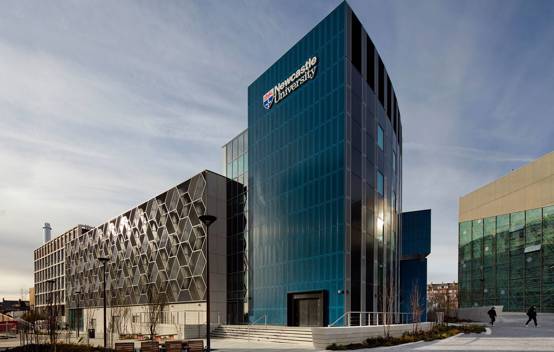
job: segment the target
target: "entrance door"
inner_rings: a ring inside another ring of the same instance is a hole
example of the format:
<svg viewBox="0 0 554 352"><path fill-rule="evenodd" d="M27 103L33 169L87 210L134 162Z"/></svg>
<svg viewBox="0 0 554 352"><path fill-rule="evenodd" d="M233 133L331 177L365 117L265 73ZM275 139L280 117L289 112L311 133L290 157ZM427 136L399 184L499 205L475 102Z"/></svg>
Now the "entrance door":
<svg viewBox="0 0 554 352"><path fill-rule="evenodd" d="M324 326L326 318L326 304L324 291L312 292L290 293L288 295L288 326Z"/></svg>
<svg viewBox="0 0 554 352"><path fill-rule="evenodd" d="M295 307L294 306L295 318L295 325L300 326L317 326L321 324L318 320L319 316L318 312L319 306L319 299L315 298L309 299L298 299L294 301Z"/></svg>

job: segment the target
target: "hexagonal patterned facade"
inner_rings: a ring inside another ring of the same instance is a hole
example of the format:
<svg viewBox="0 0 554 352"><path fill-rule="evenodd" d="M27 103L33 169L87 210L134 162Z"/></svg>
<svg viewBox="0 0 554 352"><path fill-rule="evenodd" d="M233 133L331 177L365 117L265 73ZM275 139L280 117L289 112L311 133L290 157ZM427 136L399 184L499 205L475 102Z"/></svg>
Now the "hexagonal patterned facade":
<svg viewBox="0 0 554 352"><path fill-rule="evenodd" d="M205 300L206 282L206 230L198 217L206 212L207 196L206 172L199 174L152 199L93 229L68 244L66 251L66 291L69 308L76 307L77 296L74 292L79 292L80 307L93 307L102 305L102 265L97 258L101 256L109 257L109 261L106 265L107 295L110 306L148 304L147 291L152 288L156 293L166 295L168 303L192 302Z"/></svg>

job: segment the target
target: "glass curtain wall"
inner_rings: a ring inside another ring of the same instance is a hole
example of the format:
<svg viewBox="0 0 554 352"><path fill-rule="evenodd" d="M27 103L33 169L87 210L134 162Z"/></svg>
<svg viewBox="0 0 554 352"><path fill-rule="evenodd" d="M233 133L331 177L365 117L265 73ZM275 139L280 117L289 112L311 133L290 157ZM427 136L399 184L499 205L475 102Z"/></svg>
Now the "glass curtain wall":
<svg viewBox="0 0 554 352"><path fill-rule="evenodd" d="M554 312L554 246L554 206L550 206L459 223L459 281L460 307L503 305L505 311L525 311L529 305L536 305L540 312Z"/></svg>
<svg viewBox="0 0 554 352"><path fill-rule="evenodd" d="M247 223L248 213L247 199L248 179L248 134L246 129L223 147L225 160L225 176L230 179L227 183L227 193L230 194L227 210L228 222L234 226L228 227L227 248L227 266L228 270L227 293L227 305L228 323L237 324L248 322L248 303L247 299L248 285L248 227Z"/></svg>

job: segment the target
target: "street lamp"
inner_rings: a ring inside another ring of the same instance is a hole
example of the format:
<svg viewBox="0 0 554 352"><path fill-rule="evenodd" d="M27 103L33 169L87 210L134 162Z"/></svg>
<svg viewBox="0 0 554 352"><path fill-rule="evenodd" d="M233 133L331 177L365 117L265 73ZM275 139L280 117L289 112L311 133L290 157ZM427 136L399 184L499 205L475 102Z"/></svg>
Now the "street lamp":
<svg viewBox="0 0 554 352"><path fill-rule="evenodd" d="M79 316L79 296L81 292L79 291L75 291L74 293L76 296L77 301L76 303L77 307L76 311L77 315L77 338L79 338L79 327L80 323Z"/></svg>
<svg viewBox="0 0 554 352"><path fill-rule="evenodd" d="M109 258L107 257L98 257L97 259L102 263L103 267L103 324L104 346L104 350L107 351L107 333L106 312L106 264L109 260Z"/></svg>
<svg viewBox="0 0 554 352"><path fill-rule="evenodd" d="M206 292L206 296L207 304L206 302L207 318L207 323L206 321L207 329L206 333L207 347L207 352L211 351L210 336L211 332L210 331L210 272L209 265L210 261L209 259L210 255L209 244L209 229L210 225L214 223L217 219L217 217L210 215L205 214L200 216L199 215L199 219L206 227L206 253L207 258L206 269L207 275Z"/></svg>

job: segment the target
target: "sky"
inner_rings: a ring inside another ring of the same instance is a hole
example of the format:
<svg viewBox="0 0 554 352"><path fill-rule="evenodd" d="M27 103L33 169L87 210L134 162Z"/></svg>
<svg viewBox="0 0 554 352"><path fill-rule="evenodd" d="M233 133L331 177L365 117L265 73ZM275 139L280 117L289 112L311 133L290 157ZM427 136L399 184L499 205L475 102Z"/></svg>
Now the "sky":
<svg viewBox="0 0 554 352"><path fill-rule="evenodd" d="M222 145L247 127L247 86L341 2L336 0L228 1L41 1L9 0L0 2L0 297L17 299L33 285L33 250L43 244L42 223L50 222L55 236L78 224L99 225L206 168L222 173ZM432 253L429 258L428 279L433 282L457 280L457 214L459 197L554 149L554 1L383 1L349 0L351 5L382 56L396 91L403 120L404 147L403 162L403 210L432 208Z"/></svg>

